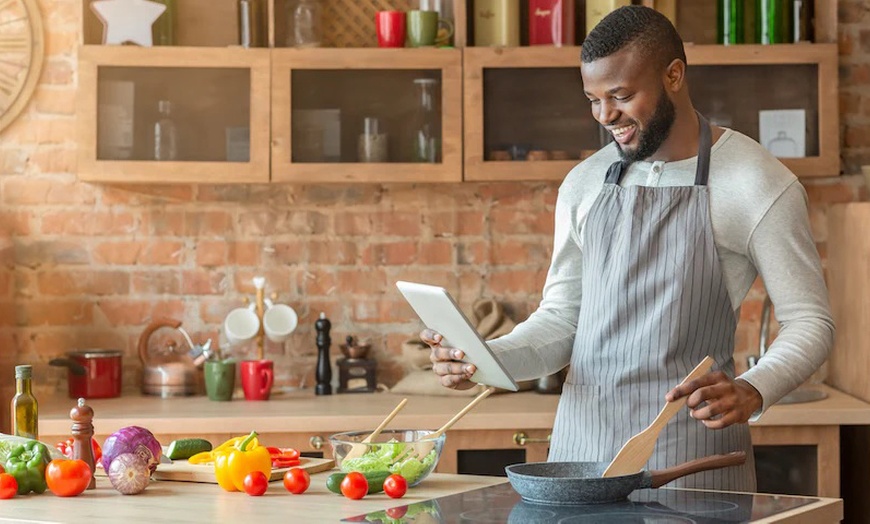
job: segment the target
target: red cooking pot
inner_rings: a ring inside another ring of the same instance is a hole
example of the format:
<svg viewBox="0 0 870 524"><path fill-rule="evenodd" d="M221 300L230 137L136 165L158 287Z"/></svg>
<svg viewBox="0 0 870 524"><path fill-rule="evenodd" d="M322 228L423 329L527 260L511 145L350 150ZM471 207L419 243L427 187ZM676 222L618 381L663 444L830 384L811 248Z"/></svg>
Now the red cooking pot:
<svg viewBox="0 0 870 524"><path fill-rule="evenodd" d="M71 398L84 398L88 399L111 398L120 396L122 380L121 381L122 369L121 364L122 352L115 350L87 350L67 353L67 358L51 359L50 365L68 368L68 393Z"/></svg>

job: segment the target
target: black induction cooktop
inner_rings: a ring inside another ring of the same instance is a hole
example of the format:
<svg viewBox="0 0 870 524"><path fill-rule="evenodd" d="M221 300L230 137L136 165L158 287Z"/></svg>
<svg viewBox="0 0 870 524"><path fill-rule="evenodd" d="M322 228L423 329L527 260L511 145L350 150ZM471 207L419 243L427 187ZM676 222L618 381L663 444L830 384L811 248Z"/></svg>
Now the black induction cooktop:
<svg viewBox="0 0 870 524"><path fill-rule="evenodd" d="M448 524L500 523L521 524L582 524L593 523L638 524L686 524L741 523L772 516L817 502L816 498L757 494L722 493L665 488L637 490L624 502L612 504L565 506L548 506L524 502L508 483L475 490L348 518L342 522L361 522L375 524Z"/></svg>

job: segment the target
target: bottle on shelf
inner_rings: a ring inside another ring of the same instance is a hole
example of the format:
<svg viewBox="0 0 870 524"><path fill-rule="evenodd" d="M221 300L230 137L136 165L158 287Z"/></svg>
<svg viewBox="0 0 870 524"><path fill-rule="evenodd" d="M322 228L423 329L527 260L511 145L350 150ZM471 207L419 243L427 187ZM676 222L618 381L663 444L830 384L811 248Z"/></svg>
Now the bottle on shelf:
<svg viewBox="0 0 870 524"><path fill-rule="evenodd" d="M176 5L176 0L153 0L166 6L165 10L152 26L152 37L153 45L158 46L171 46L176 45L175 27L177 14Z"/></svg>
<svg viewBox="0 0 870 524"><path fill-rule="evenodd" d="M154 128L154 160L161 161L170 161L178 159L177 129L171 115L171 102L167 100L160 100L158 103L158 119L155 123Z"/></svg>
<svg viewBox="0 0 870 524"><path fill-rule="evenodd" d="M717 43L724 45L744 44L744 0L718 0L717 7Z"/></svg>
<svg viewBox="0 0 870 524"><path fill-rule="evenodd" d="M267 47L267 34L264 4L263 0L239 0L238 7L239 33L239 44L243 47Z"/></svg>
<svg viewBox="0 0 870 524"><path fill-rule="evenodd" d="M422 162L435 163L440 162L440 145L441 141L438 80L430 78L418 78L413 81L418 90L418 102L413 121L413 153L412 162Z"/></svg>
<svg viewBox="0 0 870 524"><path fill-rule="evenodd" d="M787 43L791 42L789 16L791 5L788 0L756 0L755 13L756 18L755 23L755 42L761 44L770 44Z"/></svg>
<svg viewBox="0 0 870 524"><path fill-rule="evenodd" d="M810 0L792 0L791 26L792 42L796 43L801 42L813 42L812 22L813 14L812 16L813 2Z"/></svg>
<svg viewBox="0 0 870 524"><path fill-rule="evenodd" d="M319 0L289 0L285 3L288 20L288 29L285 43L287 47L320 47L322 43L322 7Z"/></svg>
<svg viewBox="0 0 870 524"><path fill-rule="evenodd" d="M32 392L32 365L19 365L15 367L16 393L11 402L11 412L12 422L11 426L12 434L27 438L38 439L38 403Z"/></svg>

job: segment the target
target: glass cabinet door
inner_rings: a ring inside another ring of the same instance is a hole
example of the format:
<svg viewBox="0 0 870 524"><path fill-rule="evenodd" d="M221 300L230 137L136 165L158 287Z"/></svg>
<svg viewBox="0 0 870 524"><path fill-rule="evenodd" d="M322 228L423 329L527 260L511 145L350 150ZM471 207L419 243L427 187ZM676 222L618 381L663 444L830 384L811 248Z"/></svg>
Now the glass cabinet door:
<svg viewBox="0 0 870 524"><path fill-rule="evenodd" d="M87 46L81 50L81 82L93 87L81 89L79 125L82 131L79 170L81 179L125 182L174 181L241 182L268 181L269 62L267 50L257 51L221 50L220 65L209 66L210 50L158 49L145 50L130 47Z"/></svg>
<svg viewBox="0 0 870 524"><path fill-rule="evenodd" d="M284 49L273 51L273 180L313 183L339 181L410 181L431 182L461 180L461 53L457 50L424 49L413 50L319 49Z"/></svg>

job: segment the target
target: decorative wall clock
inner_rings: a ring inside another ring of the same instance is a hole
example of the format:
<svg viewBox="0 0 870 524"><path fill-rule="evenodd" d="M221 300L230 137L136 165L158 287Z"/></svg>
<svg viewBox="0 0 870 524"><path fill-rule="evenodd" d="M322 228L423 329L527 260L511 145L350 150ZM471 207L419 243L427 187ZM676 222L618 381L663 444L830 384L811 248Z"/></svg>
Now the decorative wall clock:
<svg viewBox="0 0 870 524"><path fill-rule="evenodd" d="M34 91L41 72L44 56L44 38L43 23L36 0L0 0L0 132L12 122L23 110Z"/></svg>

